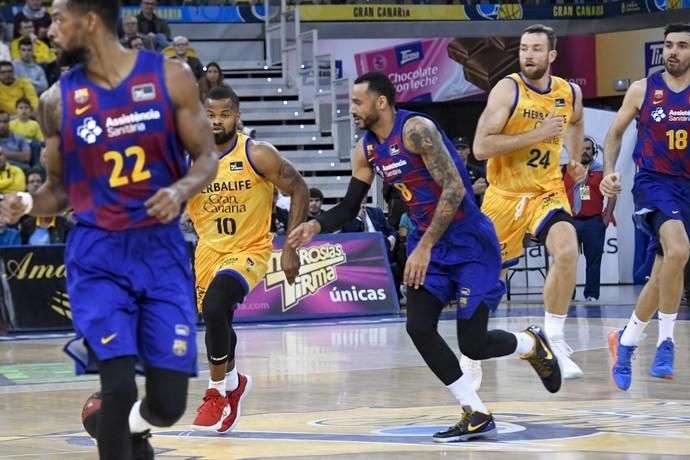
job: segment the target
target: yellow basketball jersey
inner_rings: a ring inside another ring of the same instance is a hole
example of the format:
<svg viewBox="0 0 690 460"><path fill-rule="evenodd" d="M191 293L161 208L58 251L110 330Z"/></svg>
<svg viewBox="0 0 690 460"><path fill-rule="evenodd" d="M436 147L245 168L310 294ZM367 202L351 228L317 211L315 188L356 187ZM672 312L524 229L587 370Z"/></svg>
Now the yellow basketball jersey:
<svg viewBox="0 0 690 460"><path fill-rule="evenodd" d="M270 247L272 243L272 235L270 231L274 185L255 170L250 160L249 147L252 140L239 132L236 144L227 151L220 155L217 178L201 192L190 200L187 208L195 229L202 241L217 251L224 253L234 253L257 248Z"/></svg>
<svg viewBox="0 0 690 460"><path fill-rule="evenodd" d="M554 138L534 144L488 160L487 165L487 181L499 189L511 192L542 192L563 186L560 164L560 158L563 147L563 134ZM572 118L574 105L574 89L566 80L551 75L549 90L542 92L528 84L516 73L507 77L516 82L518 93L513 111L501 134L518 134L535 129L548 114L554 109L557 116L564 116L566 127Z"/></svg>

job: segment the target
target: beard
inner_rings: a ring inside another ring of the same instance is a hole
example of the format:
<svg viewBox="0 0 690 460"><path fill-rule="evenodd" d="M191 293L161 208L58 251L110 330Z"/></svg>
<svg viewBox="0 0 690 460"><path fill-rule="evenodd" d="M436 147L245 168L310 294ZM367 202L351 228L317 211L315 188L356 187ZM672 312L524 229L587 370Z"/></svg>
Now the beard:
<svg viewBox="0 0 690 460"><path fill-rule="evenodd" d="M228 142L229 142L232 137L233 136L229 133L230 132L225 131L218 133L214 133L214 140L216 145L222 145Z"/></svg>
<svg viewBox="0 0 690 460"><path fill-rule="evenodd" d="M64 49L60 50L59 58L58 59L59 67L67 67L71 68L78 64L83 64L87 61L88 52L85 47L78 47L67 50L69 49Z"/></svg>
<svg viewBox="0 0 690 460"><path fill-rule="evenodd" d="M528 69L522 67L521 70L526 77L531 80L539 80L545 75L548 70L548 65L540 66L542 65L535 65Z"/></svg>
<svg viewBox="0 0 690 460"><path fill-rule="evenodd" d="M378 122L380 117L376 111L373 111L367 115L366 116L361 118L363 127L363 129L369 130L376 122Z"/></svg>
<svg viewBox="0 0 690 460"><path fill-rule="evenodd" d="M670 67L668 62L666 60L664 63L665 71L669 73L672 76L677 78L683 76L690 68L690 62L686 62L684 66L682 62L680 62L674 66L676 67Z"/></svg>

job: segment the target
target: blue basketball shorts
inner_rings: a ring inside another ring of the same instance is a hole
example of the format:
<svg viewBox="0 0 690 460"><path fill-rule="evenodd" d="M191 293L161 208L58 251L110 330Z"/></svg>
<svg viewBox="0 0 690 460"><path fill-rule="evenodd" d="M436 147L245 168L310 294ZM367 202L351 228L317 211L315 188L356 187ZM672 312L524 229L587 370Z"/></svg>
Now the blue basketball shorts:
<svg viewBox="0 0 690 460"><path fill-rule="evenodd" d="M458 300L457 317L463 319L470 319L482 301L494 312L505 292L505 284L500 279L501 263L501 253L495 230L491 221L484 214L477 214L470 222L460 221L451 224L442 237L432 249L430 262L424 284L425 288L446 305L452 300ZM423 235L417 228L408 238L407 252L409 257Z"/></svg>
<svg viewBox="0 0 690 460"><path fill-rule="evenodd" d="M68 290L74 327L77 333L77 340L83 338L100 361L123 356L137 356L142 365L196 375L196 321L197 315L190 258L179 225L175 223L116 232L80 225L75 226L68 236L65 257ZM64 350L77 361L77 374L94 370L94 364L72 350L79 349L72 342Z"/></svg>
<svg viewBox="0 0 690 460"><path fill-rule="evenodd" d="M632 191L635 204L635 210L634 219L637 227L650 236L652 240L650 249L654 250L660 248L659 235L650 218L653 212L660 212L668 219L679 220L683 222L686 232L690 237L690 179L641 169L636 175Z"/></svg>

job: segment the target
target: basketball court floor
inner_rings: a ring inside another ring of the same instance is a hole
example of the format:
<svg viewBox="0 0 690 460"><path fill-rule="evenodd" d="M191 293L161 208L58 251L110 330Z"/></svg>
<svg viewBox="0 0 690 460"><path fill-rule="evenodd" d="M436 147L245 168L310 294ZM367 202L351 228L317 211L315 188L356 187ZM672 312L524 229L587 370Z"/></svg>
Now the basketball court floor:
<svg viewBox="0 0 690 460"><path fill-rule="evenodd" d="M632 388L625 393L610 384L606 334L613 328L626 324L637 287L606 287L599 304L575 303L566 326L566 339L575 351L573 356L586 372L583 379L566 381L560 393L551 395L544 389L530 365L516 358L506 358L485 362L481 395L495 416L499 432L497 440L437 445L429 437L436 431L456 423L461 411L446 389L425 366L405 332L404 317L239 326L238 365L241 372L253 375L254 387L244 404L242 418L235 432L223 436L191 431L190 425L208 380L202 334L199 338L201 374L190 385L188 409L179 426L154 431L153 443L157 459L265 459L270 458L331 459L568 459L690 459L690 375L689 362L690 310L683 306L676 327L676 378L671 381L655 379L647 374L655 349L657 324L653 321L635 356ZM83 430L79 417L83 401L99 387L95 377L73 377L71 364L61 350L65 337L15 337L0 339L0 459L96 459L95 443ZM534 299L525 298L501 306L490 325L514 330L543 321L543 309ZM450 311L440 325L441 332L457 350L453 317Z"/></svg>

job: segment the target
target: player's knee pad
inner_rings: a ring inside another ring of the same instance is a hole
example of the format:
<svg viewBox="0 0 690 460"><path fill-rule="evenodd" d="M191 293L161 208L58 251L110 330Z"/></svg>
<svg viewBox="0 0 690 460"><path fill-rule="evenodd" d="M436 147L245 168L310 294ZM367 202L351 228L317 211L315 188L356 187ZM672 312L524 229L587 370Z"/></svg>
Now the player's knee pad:
<svg viewBox="0 0 690 460"><path fill-rule="evenodd" d="M147 368L147 394L143 401L141 411L143 418L153 425L159 427L166 427L175 424L184 414L186 408L186 404L189 375L185 373L165 369L153 368Z"/></svg>
<svg viewBox="0 0 690 460"><path fill-rule="evenodd" d="M483 348L485 345L485 341L479 342L475 339L471 337L458 337L459 347L462 354L470 359L475 360L480 360L484 358L484 352Z"/></svg>
<svg viewBox="0 0 690 460"><path fill-rule="evenodd" d="M202 311L204 319L207 325L217 322L227 322L229 312L232 312L235 305L242 300L246 294L245 288L241 282L234 277L229 275L217 275L212 281L205 294L202 303Z"/></svg>
<svg viewBox="0 0 690 460"><path fill-rule="evenodd" d="M99 362L99 372L101 375L101 388L102 400L112 402L119 407L130 407L136 401L137 391L134 366L135 357L127 356Z"/></svg>

